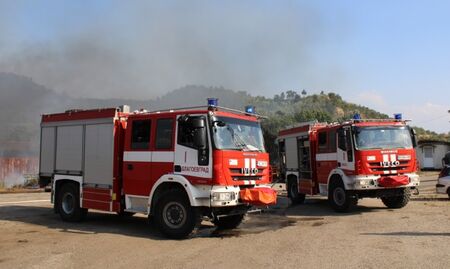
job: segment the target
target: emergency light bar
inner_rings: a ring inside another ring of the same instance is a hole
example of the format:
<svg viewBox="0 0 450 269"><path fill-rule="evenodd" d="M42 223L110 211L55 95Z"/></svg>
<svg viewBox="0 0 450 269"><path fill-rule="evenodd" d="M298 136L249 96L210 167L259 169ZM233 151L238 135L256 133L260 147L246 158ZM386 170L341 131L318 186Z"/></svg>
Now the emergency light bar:
<svg viewBox="0 0 450 269"><path fill-rule="evenodd" d="M208 107L217 107L218 105L218 98L207 98L207 101Z"/></svg>
<svg viewBox="0 0 450 269"><path fill-rule="evenodd" d="M402 120L402 113L395 113L394 115L394 119L398 120Z"/></svg>
<svg viewBox="0 0 450 269"><path fill-rule="evenodd" d="M251 105L247 105L246 107L245 105L245 112L250 114L254 114L255 112L255 107Z"/></svg>

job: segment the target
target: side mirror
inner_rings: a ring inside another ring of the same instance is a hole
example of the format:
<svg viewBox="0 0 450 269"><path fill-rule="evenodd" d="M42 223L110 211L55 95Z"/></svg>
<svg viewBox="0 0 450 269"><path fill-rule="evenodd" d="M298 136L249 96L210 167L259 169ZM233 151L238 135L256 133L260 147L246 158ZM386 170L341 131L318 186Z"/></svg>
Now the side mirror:
<svg viewBox="0 0 450 269"><path fill-rule="evenodd" d="M412 142L414 148L418 147L417 146L417 134L415 130L415 129L412 128L410 129Z"/></svg>
<svg viewBox="0 0 450 269"><path fill-rule="evenodd" d="M222 127L226 126L226 123L223 121L214 121L213 123L215 126Z"/></svg>
<svg viewBox="0 0 450 269"><path fill-rule="evenodd" d="M190 121L192 127L196 129L201 128L205 129L205 121L204 119L199 117L194 117L196 118L192 118L190 119L191 123Z"/></svg>

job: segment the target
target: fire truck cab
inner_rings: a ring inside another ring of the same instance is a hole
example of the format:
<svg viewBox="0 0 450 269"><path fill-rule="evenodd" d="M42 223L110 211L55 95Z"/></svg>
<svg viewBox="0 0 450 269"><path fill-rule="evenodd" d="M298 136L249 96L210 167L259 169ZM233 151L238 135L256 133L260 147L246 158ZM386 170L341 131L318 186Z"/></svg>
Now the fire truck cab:
<svg viewBox="0 0 450 269"><path fill-rule="evenodd" d="M216 100L205 107L200 107L148 112L144 110L132 112L125 106L119 109L74 110L63 113L42 116L41 131L40 179L52 181L52 200L56 212L66 221L79 221L83 219L88 209L116 212L122 215L142 213L150 217L164 235L174 238L185 237L191 233L202 217L207 217L217 226L223 228L233 228L239 225L250 206L273 203L276 196L269 187L269 157L265 150L259 119L256 114L227 109L218 106ZM261 193L266 195L266 200L259 199Z"/></svg>
<svg viewBox="0 0 450 269"><path fill-rule="evenodd" d="M402 119L370 120L364 120L357 116L356 119L347 122L330 124L314 122L303 123L291 128L281 130L278 137L280 164L280 169L286 181L289 198L295 203L302 203L307 195L321 194L327 197L332 208L339 212L344 212L348 211L357 204L358 199L369 197L380 198L385 205L390 208L400 208L405 206L410 199L411 191L418 188L419 180L415 150L416 140L414 131Z"/></svg>

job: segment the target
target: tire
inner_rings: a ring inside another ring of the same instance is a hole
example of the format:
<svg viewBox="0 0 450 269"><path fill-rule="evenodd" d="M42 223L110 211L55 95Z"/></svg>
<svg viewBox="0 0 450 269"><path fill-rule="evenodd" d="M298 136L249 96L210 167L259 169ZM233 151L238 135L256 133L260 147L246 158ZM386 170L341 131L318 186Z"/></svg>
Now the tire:
<svg viewBox="0 0 450 269"><path fill-rule="evenodd" d="M238 214L240 215L235 215L218 218L214 218L213 222L216 227L217 225L217 228L222 230L229 229L233 229L240 225L244 217L244 214Z"/></svg>
<svg viewBox="0 0 450 269"><path fill-rule="evenodd" d="M191 206L188 198L183 190L173 189L163 194L156 204L154 221L157 227L166 237L174 239L183 239L191 234L200 218L196 209Z"/></svg>
<svg viewBox="0 0 450 269"><path fill-rule="evenodd" d="M291 200L293 204L300 204L304 203L305 199L305 194L299 193L298 190L298 184L296 179L292 179L288 180L288 186L287 190L288 192L288 196Z"/></svg>
<svg viewBox="0 0 450 269"><path fill-rule="evenodd" d="M335 179L330 182L330 184L328 194L328 200L331 207L337 212L349 212L357 203L357 199L351 196L349 192L345 190L344 184L343 183L341 179L339 178L340 179Z"/></svg>
<svg viewBox="0 0 450 269"><path fill-rule="evenodd" d="M62 220L70 222L77 222L82 221L85 217L87 213L87 209L80 207L79 190L76 184L71 183L67 183L62 186L58 193L57 205L59 214Z"/></svg>
<svg viewBox="0 0 450 269"><path fill-rule="evenodd" d="M411 192L409 188L406 188L402 190L402 195L398 196L386 197L382 197L381 199L385 206L386 206L389 208L395 209L402 208L407 205L410 199L411 193Z"/></svg>

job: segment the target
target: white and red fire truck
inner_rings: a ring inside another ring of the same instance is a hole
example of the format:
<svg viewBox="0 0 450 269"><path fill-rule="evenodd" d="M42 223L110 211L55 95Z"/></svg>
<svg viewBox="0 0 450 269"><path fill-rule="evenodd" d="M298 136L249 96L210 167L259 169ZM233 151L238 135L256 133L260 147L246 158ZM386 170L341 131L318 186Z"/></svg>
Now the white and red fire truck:
<svg viewBox="0 0 450 269"><path fill-rule="evenodd" d="M417 190L419 182L415 149L416 141L414 130L409 127L398 115L396 119L378 120L362 119L357 115L353 121L332 124L313 122L302 123L297 126L279 131L278 141L279 145L280 168L286 183L288 195L294 203L303 203L306 194L311 195L320 194L328 197L329 202L333 209L339 212L344 212L348 211L357 204L358 199L369 197L380 198L385 205L390 208L402 208L408 203L412 190Z"/></svg>
<svg viewBox="0 0 450 269"><path fill-rule="evenodd" d="M52 199L55 211L66 221L81 221L89 209L108 211L126 215L141 213L149 215L163 234L174 239L188 236L202 217L209 217L217 227L233 228L239 225L250 206L274 203L277 195L269 187L269 158L265 150L258 116L251 110L244 112L218 107L216 99L210 99L208 106L151 112L139 111L130 113L128 107L88 110L73 110L58 114L43 115L41 125L40 181L52 181Z"/></svg>

